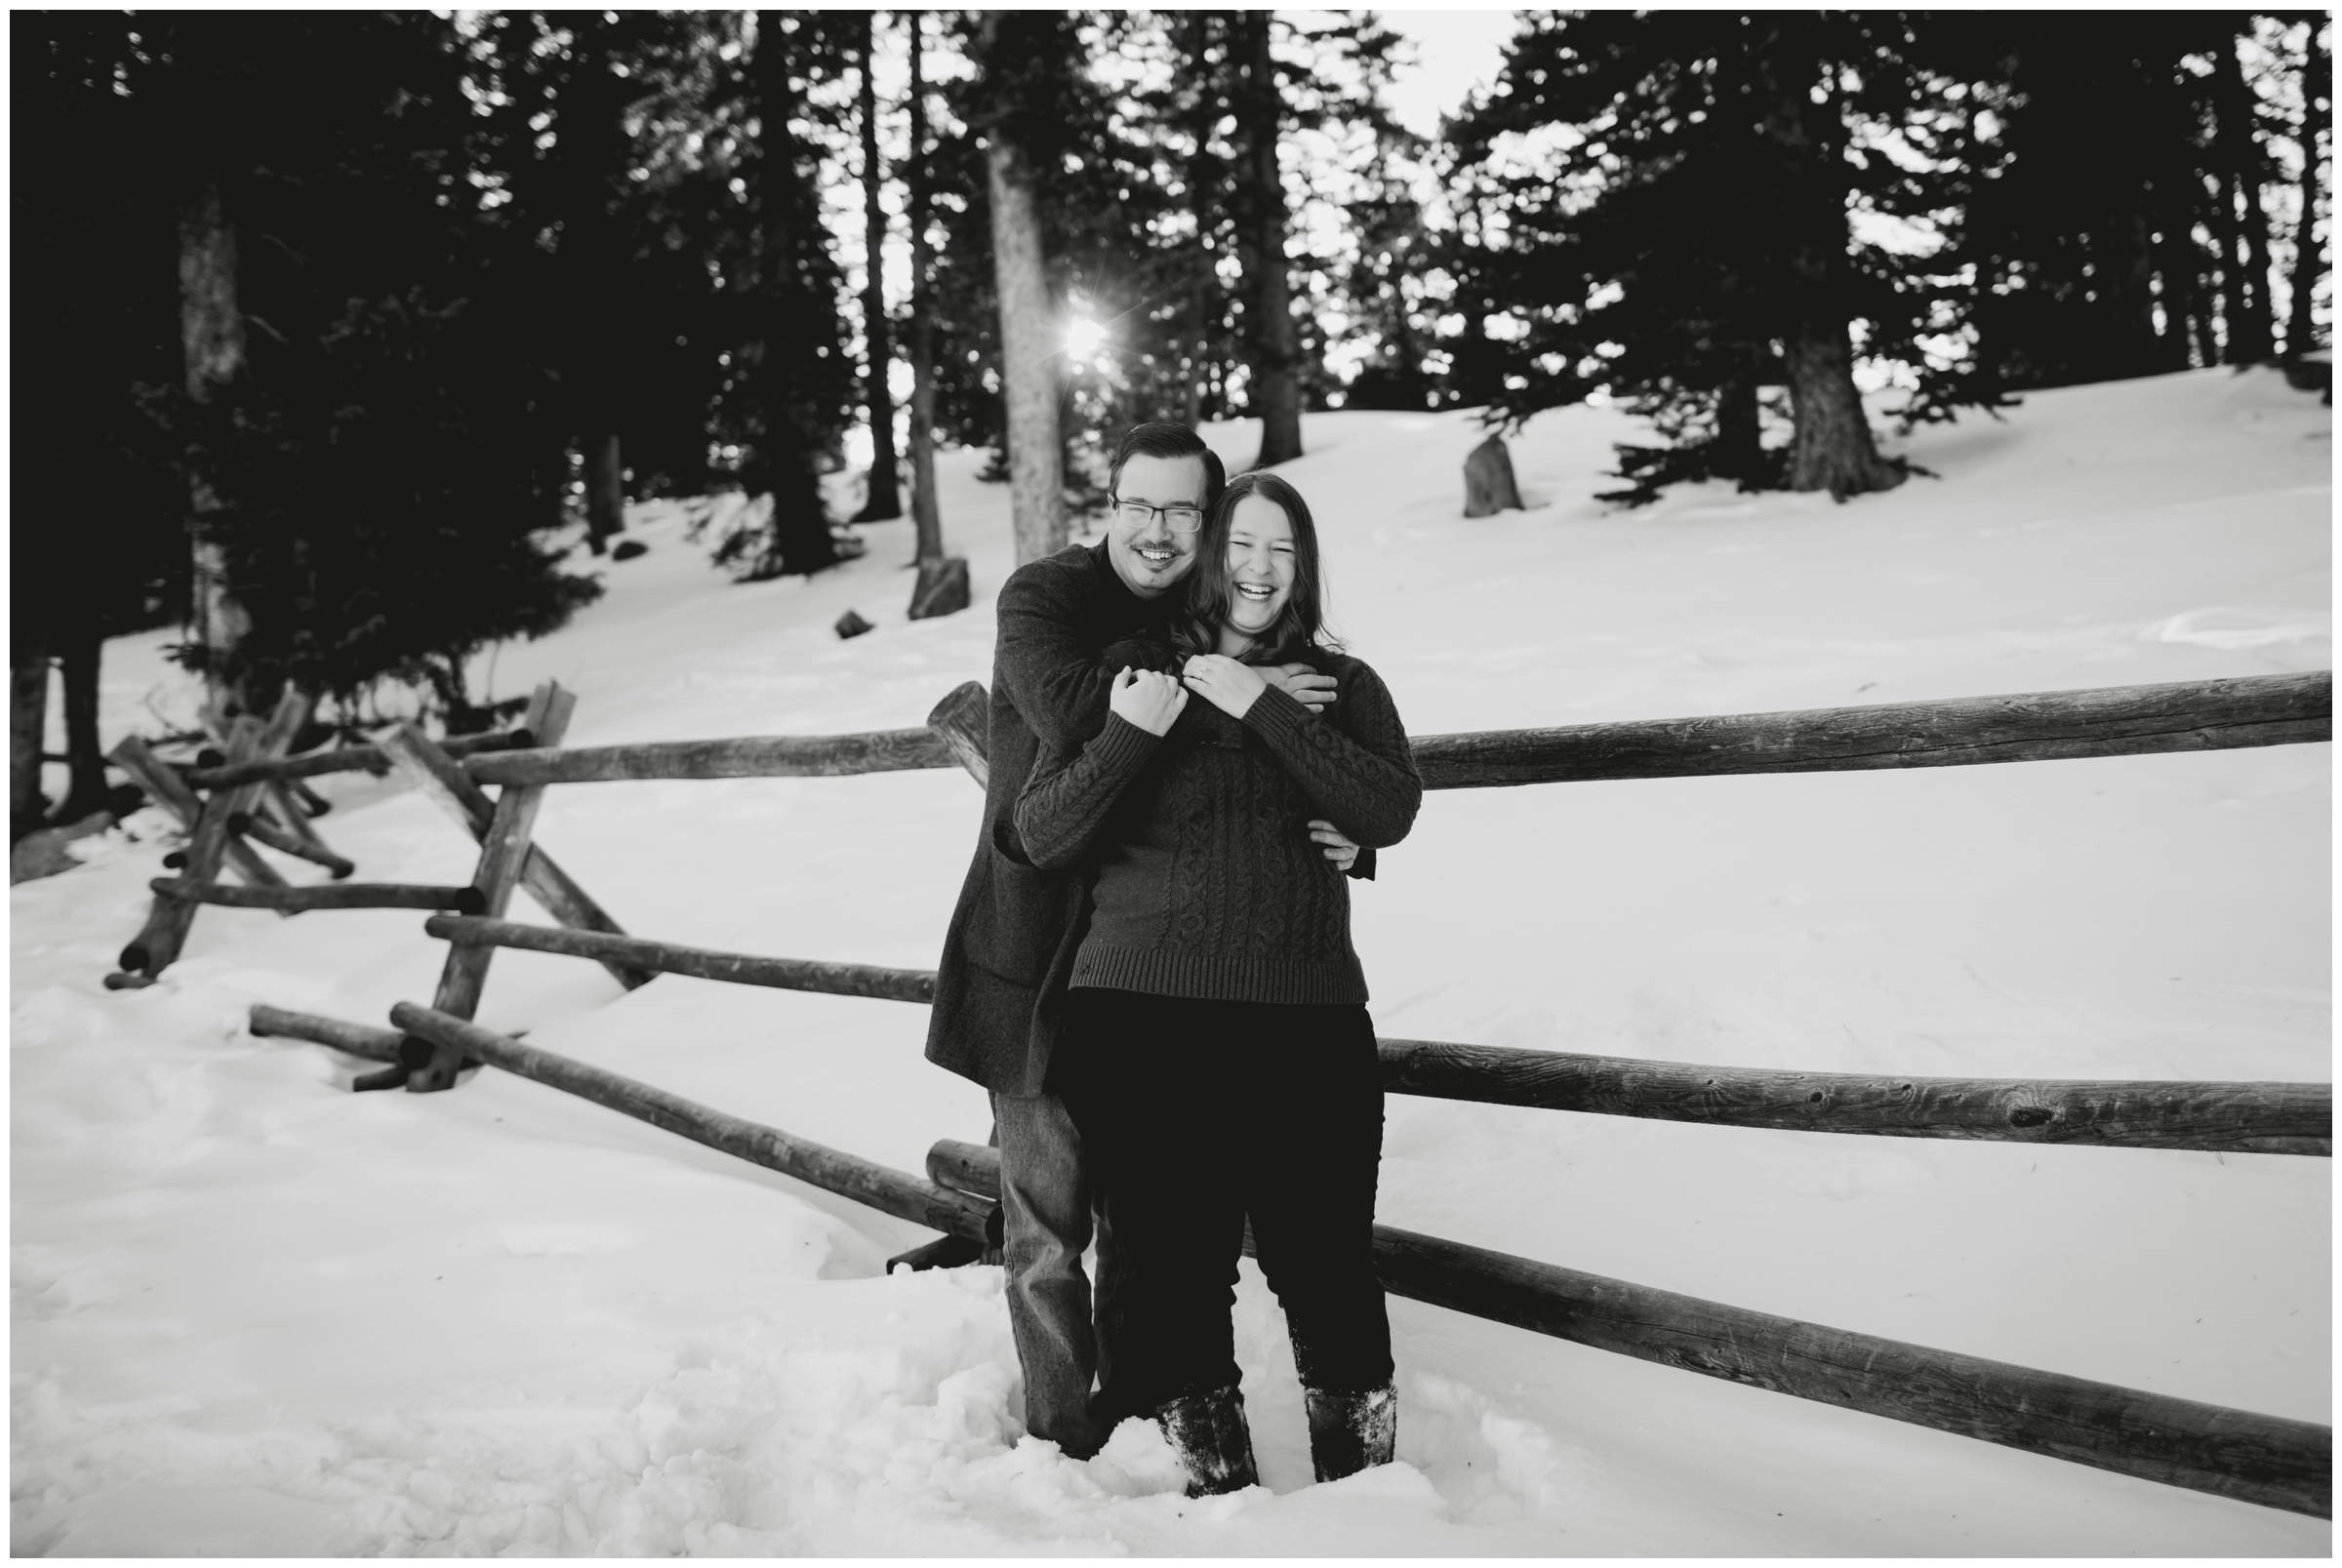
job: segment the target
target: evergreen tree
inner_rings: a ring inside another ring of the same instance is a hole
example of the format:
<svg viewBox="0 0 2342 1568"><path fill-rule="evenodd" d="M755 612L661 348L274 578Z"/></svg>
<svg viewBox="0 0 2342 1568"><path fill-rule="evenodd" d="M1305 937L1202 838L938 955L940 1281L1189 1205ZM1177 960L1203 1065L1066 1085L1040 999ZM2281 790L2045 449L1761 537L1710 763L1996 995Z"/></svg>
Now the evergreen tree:
<svg viewBox="0 0 2342 1568"><path fill-rule="evenodd" d="M242 107L237 156L221 182L221 209L235 216L234 306L245 332L241 374L189 376L191 394L176 399L175 425L221 503L205 527L251 626L226 659L198 645L187 656L262 704L285 678L341 698L345 711L384 674L429 684L452 716L465 717L464 660L489 639L547 630L599 589L563 574L539 532L559 522L564 470L561 408L532 330L541 278L479 211L464 51L449 23L425 14L172 14L164 44L173 72L211 62L198 82L209 99Z"/></svg>
<svg viewBox="0 0 2342 1568"><path fill-rule="evenodd" d="M1522 324L1496 406L1509 420L1607 387L1657 418L1669 447L1622 450L1623 472L1636 483L1621 499L1647 500L1666 482L1713 476L1844 496L1898 484L1903 469L1878 456L1852 381L1851 324L1872 328L1870 350L1919 356L1877 332L1912 314L1895 297L1901 278L1893 260L1852 240L1847 217L1863 169L1848 156L1848 123L1858 96L1896 92L1905 75L1900 36L1855 14L1646 15L1600 13L1567 18L1533 16L1509 49L1498 89L1457 127L1466 160L1489 165L1499 137L1542 134L1553 150L1498 180L1504 239L1474 259L1480 287ZM1757 446L1758 389L1786 383L1796 433L1785 453Z"/></svg>

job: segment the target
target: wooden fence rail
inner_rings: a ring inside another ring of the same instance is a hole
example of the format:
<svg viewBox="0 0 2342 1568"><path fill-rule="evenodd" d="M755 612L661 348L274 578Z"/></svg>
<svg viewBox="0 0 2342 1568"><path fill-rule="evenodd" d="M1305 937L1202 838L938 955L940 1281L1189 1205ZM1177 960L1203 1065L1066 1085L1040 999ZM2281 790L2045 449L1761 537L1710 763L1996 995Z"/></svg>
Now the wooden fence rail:
<svg viewBox="0 0 2342 1568"><path fill-rule="evenodd" d="M1954 766L2259 746L2331 740L2331 671L1836 708L1419 737L1411 744L1426 788L1441 789L1632 779ZM466 757L463 769L479 784L542 785L560 783L840 775L952 767L963 759L931 728L822 737L775 737L499 751Z"/></svg>
<svg viewBox="0 0 2342 1568"><path fill-rule="evenodd" d="M343 881L298 887L270 887L196 881L182 878L153 878L148 885L158 896L188 903L293 912L318 909L391 908L466 910L482 907L478 890L468 886L442 886ZM140 967L127 955L123 960L125 969Z"/></svg>
<svg viewBox="0 0 2342 1568"><path fill-rule="evenodd" d="M2324 1083L1953 1079L1718 1066L1385 1037L1379 1043L1387 1091L1476 1102L1733 1126L1889 1136L2331 1156L2333 1087Z"/></svg>
<svg viewBox="0 0 2342 1568"><path fill-rule="evenodd" d="M261 781L289 781L341 772L361 771L382 774L391 762L380 746L368 744L323 748L290 757L193 768L182 774L184 784L195 788L221 789ZM525 728L446 739L439 744L446 753L457 757L534 745L534 739Z"/></svg>
<svg viewBox="0 0 2342 1568"><path fill-rule="evenodd" d="M729 953L633 937L468 916L439 915L425 921L425 934L446 940L577 956L633 968L737 984L931 1004L936 978L933 971Z"/></svg>
<svg viewBox="0 0 2342 1568"><path fill-rule="evenodd" d="M2139 1477L2316 1516L2330 1517L2331 1430L2323 1426L2146 1392L1729 1306L1377 1225L1374 1252L1385 1288L1394 1294L1637 1358ZM982 1243L998 1194L997 1150L970 1145L939 1146L930 1169L954 1176L957 1187L874 1164L412 1003L390 1010L396 1027L453 1053L514 1072L927 1227ZM273 1009L254 1010L254 1031L291 1034L372 1053L396 1048L397 1034Z"/></svg>
<svg viewBox="0 0 2342 1568"><path fill-rule="evenodd" d="M2325 1426L2186 1400L1748 1309L1379 1225L1373 1228L1378 1273L1387 1292L1640 1359L2127 1474L2330 1518L2331 1430ZM997 1201L999 1150L948 1139L929 1151L927 1170L936 1183Z"/></svg>
<svg viewBox="0 0 2342 1568"><path fill-rule="evenodd" d="M1952 1079L1721 1066L1386 1037L1379 1041L1386 1091L1428 1097L1716 1125L1881 1136L2331 1156L2332 1086L2322 1083ZM935 972L721 952L637 938L460 915L436 915L425 922L426 934L446 940L542 951L728 983L927 1003L932 1002Z"/></svg>
<svg viewBox="0 0 2342 1568"><path fill-rule="evenodd" d="M483 1062L590 1101L929 1228L982 1240L993 1203L702 1105L619 1074L535 1047L436 1010L401 1001L389 1015L398 1028L459 1057Z"/></svg>
<svg viewBox="0 0 2342 1568"><path fill-rule="evenodd" d="M1754 714L1616 723L1421 738L1412 746L1427 788L1496 787L1565 782L1955 766L2260 746L2332 740L2331 671Z"/></svg>

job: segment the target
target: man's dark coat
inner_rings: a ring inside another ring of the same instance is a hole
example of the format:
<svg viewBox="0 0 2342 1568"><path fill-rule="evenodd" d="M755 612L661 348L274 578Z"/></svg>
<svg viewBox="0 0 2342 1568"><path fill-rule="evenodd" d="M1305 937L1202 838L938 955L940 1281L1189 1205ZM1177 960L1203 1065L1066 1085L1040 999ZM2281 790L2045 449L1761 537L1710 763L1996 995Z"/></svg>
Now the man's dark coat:
<svg viewBox="0 0 2342 1568"><path fill-rule="evenodd" d="M1100 660L1108 646L1161 626L1161 607L1132 594L1114 571L1104 544L1074 546L1018 569L1003 585L997 600L998 637L989 700L985 827L950 924L939 968L926 1055L930 1060L1004 1095L1042 1094L1056 1030L1055 1008L1044 1018L1038 1005L1044 994L1059 994L1080 938L1087 879L1080 873L1046 872L1030 864L1014 824L1015 807L1042 744L1077 747L1105 727L1113 674Z"/></svg>

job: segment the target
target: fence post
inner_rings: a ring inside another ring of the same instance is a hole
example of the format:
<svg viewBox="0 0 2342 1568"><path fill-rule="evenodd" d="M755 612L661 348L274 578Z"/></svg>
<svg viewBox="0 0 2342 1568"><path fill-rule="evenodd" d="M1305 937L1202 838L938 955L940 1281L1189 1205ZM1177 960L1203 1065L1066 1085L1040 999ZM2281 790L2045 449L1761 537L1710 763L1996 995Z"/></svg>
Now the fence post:
<svg viewBox="0 0 2342 1568"><path fill-rule="evenodd" d="M507 785L500 794L472 882L480 894L481 913L494 919L503 917L528 857L534 823L545 791L545 785ZM433 1010L469 1022L475 1013L495 949L490 944L453 942L433 999ZM575 695L549 680L534 693L524 724L542 745L558 746L564 735L576 703ZM433 1092L451 1087L462 1065L462 1053L452 1046L416 1040L419 1049L406 1056L411 1067L405 1088L412 1093Z"/></svg>

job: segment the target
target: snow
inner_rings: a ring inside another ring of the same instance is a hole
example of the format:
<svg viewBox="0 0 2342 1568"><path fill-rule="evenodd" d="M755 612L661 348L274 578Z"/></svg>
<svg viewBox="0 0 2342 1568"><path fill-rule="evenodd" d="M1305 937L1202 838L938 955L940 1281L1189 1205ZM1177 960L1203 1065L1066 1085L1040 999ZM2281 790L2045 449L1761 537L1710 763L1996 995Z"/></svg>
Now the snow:
<svg viewBox="0 0 2342 1568"><path fill-rule="evenodd" d="M114 832L75 870L13 889L14 1550L28 1554L754 1553L1091 1555L2325 1554L2326 1524L1705 1379L1397 1300L1392 1306L1402 1405L1398 1466L1315 1487L1280 1317L1248 1264L1237 1327L1266 1488L1198 1504L1179 1497L1161 1441L1134 1423L1087 1465L1025 1438L997 1269L882 1275L925 1232L542 1087L491 1071L438 1097L342 1092L363 1063L243 1030L254 1000L380 1024L395 999L428 999L442 954L414 913L207 910L161 985L116 995L98 983L142 915L166 839ZM1743 1065L2022 1076L2328 1078L2327 747L2291 746L2092 762L1441 792L1354 903L1357 938L1383 1033ZM1902 444L1935 475L1853 503L1696 488L1634 513L1589 502L1628 419L1591 408L1543 416L1512 444L1531 511L1463 521L1459 464L1481 431L1461 415L1313 415L1290 473L1321 519L1338 625L1386 677L1415 733L1831 705L2329 667L2330 414L2269 373L2207 372L2039 394ZM1906 1141L1697 1127L1393 1097L1380 1198L1386 1223L1725 1302L2192 1398L2328 1422L2330 1165L2316 1159ZM686 540L679 507L639 507L631 533L651 545L568 630L497 657L493 696L555 676L581 693L572 744L904 727L990 663L991 595L1011 564L1005 494L963 453L943 462L946 530L974 570L976 609L909 623L909 525L869 525L869 555L816 580L730 585ZM981 805L964 775L939 772L848 779L564 786L548 795L538 837L630 931L721 948L927 967L937 955ZM626 995L591 964L502 952L482 1022L722 1107L913 1171L934 1140L985 1136L983 1094L922 1062L923 1009L666 978ZM373 880L462 881L471 847L421 795L352 774L320 829ZM152 634L108 647L105 741L186 703ZM1239 463L1257 437L1235 423L1210 434ZM877 628L848 643L828 628L850 607Z"/></svg>

